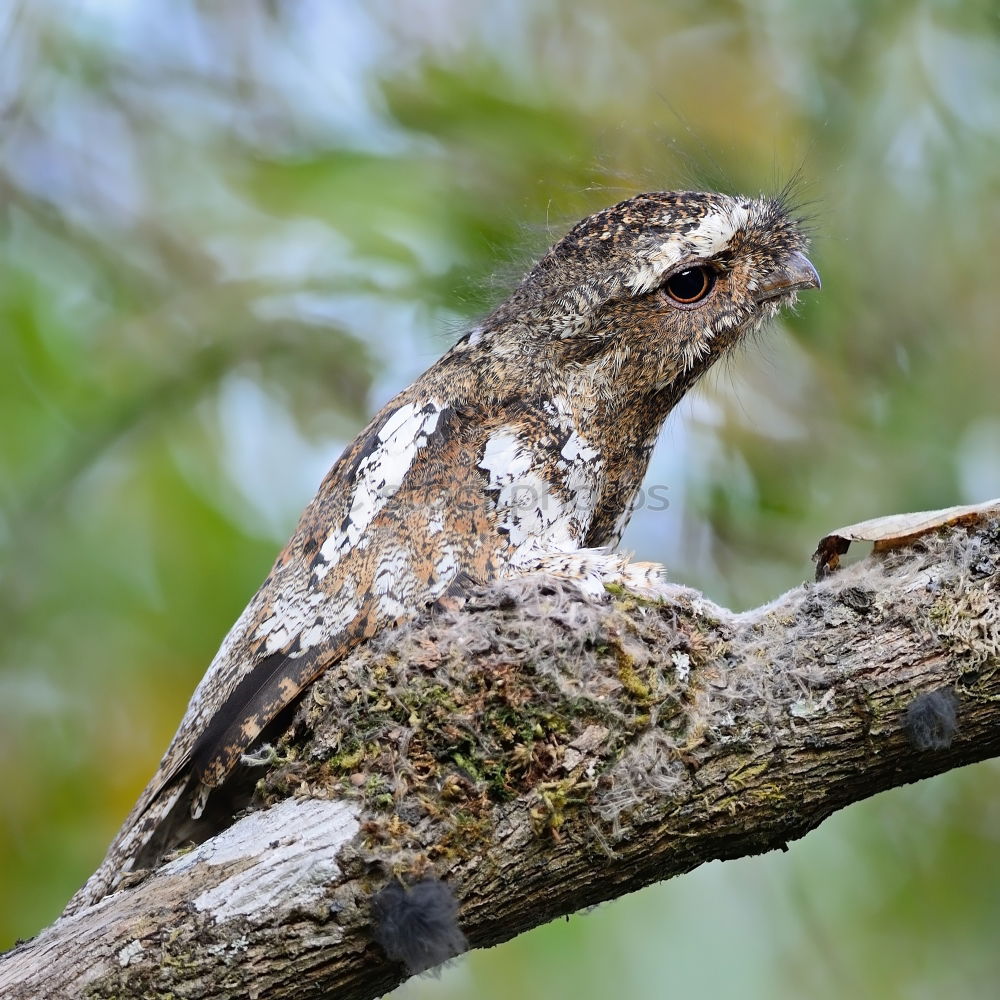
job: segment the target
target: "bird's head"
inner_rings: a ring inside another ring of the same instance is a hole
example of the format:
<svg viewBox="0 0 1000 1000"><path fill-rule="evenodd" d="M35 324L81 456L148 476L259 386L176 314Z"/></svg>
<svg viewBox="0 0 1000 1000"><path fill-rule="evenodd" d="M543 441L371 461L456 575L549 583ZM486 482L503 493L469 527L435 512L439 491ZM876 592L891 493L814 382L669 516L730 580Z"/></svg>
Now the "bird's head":
<svg viewBox="0 0 1000 1000"><path fill-rule="evenodd" d="M533 267L509 300L494 313L472 339L491 352L523 366L533 378L539 361L545 370L565 372L572 390L607 398L625 393L631 396L661 395L669 407L723 352L772 317L802 289L820 287L819 275L805 254L806 241L801 222L790 213L781 199L733 197L718 193L664 192L638 195L582 220Z"/></svg>

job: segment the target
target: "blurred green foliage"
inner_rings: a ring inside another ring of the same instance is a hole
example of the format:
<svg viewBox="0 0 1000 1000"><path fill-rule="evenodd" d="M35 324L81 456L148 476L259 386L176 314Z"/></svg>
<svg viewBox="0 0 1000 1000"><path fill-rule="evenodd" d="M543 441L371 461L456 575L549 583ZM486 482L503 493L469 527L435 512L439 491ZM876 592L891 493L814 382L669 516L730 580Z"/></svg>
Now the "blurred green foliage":
<svg viewBox="0 0 1000 1000"><path fill-rule="evenodd" d="M992 2L675 2L414 2L31 2L0 6L0 756L5 790L0 820L0 947L45 925L92 869L154 767L218 642L258 584L325 470L373 409L423 369L470 320L496 302L521 268L574 218L642 189L694 186L773 192L794 175L812 221L823 292L711 376L669 424L649 477L671 489L669 511L639 511L625 543L726 604L750 606L807 577L814 540L834 526L876 514L968 502L1000 494L1000 289L1000 24ZM1000 912L998 767L984 765L875 798L836 817L785 855L714 866L461 961L441 979L408 984L401 997L607 996L912 997L989 995L1000 976L993 934Z"/></svg>

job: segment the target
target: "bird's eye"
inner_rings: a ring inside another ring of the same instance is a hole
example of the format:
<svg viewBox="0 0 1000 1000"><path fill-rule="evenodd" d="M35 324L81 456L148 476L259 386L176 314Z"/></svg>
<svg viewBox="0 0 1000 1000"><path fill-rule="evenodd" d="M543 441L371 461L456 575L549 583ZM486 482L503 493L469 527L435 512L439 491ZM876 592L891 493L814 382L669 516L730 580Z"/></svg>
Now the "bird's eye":
<svg viewBox="0 0 1000 1000"><path fill-rule="evenodd" d="M675 273L666 281L663 287L668 297L677 303L687 305L697 303L706 297L714 286L716 278L716 272L708 267L695 267Z"/></svg>

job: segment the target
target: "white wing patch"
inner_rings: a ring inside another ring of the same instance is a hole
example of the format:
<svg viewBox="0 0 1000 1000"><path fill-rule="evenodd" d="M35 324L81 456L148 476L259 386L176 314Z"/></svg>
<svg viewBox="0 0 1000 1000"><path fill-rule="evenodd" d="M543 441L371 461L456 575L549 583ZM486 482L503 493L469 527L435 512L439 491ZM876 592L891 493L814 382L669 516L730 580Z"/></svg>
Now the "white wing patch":
<svg viewBox="0 0 1000 1000"><path fill-rule="evenodd" d="M345 579L337 594L330 595L317 585L352 548L364 549L367 544L366 534L373 520L398 490L421 449L425 447L437 426L445 404L433 399L425 403L406 403L391 414L377 433L375 447L358 465L344 523L329 534L320 549L313 568L315 579L306 592L291 590L287 596L279 593L273 599L270 616L259 625L253 638L265 640L264 654L277 652L298 638L298 648L288 655L292 658L299 656L347 628L357 612L357 596L353 579Z"/></svg>
<svg viewBox="0 0 1000 1000"><path fill-rule="evenodd" d="M347 552L363 543L365 532L386 503L399 489L406 474L436 428L444 406L439 400L432 400L425 404L408 403L401 406L389 417L377 435L377 446L358 466L351 503L346 519L346 527L331 532L318 552L320 558L313 570L321 581Z"/></svg>
<svg viewBox="0 0 1000 1000"><path fill-rule="evenodd" d="M409 544L402 540L398 546L381 557L376 570L373 586L373 592L377 598L380 612L390 620L406 616L412 608L412 593L416 588L416 580L414 574L414 554Z"/></svg>
<svg viewBox="0 0 1000 1000"><path fill-rule="evenodd" d="M288 645L297 635L299 640L297 650L288 654L290 658L296 658L319 644L325 639L346 629L358 611L354 581L348 578L333 597L318 589L287 599L282 595L276 595L271 608L272 614L257 629L253 639L266 638L264 652L269 655Z"/></svg>

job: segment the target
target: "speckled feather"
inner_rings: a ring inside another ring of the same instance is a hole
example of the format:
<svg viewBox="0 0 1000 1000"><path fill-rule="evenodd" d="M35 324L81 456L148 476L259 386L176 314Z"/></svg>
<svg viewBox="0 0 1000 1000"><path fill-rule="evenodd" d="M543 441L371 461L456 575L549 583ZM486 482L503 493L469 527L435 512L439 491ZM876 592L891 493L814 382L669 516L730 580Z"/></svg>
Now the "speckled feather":
<svg viewBox="0 0 1000 1000"><path fill-rule="evenodd" d="M73 911L115 890L130 869L153 864L185 839L188 827L277 715L360 641L419 613L463 581L543 570L572 578L595 594L607 580L652 587L659 568L612 553L627 523L660 427L679 398L724 351L775 314L801 288L816 284L800 226L779 200L733 198L719 194L682 192L642 194L581 221L537 263L508 300L379 412L329 472L266 580L230 632L195 692L162 763L118 834L101 867L69 904ZM712 293L696 306L679 307L662 288L680 270L705 264L717 275Z"/></svg>

